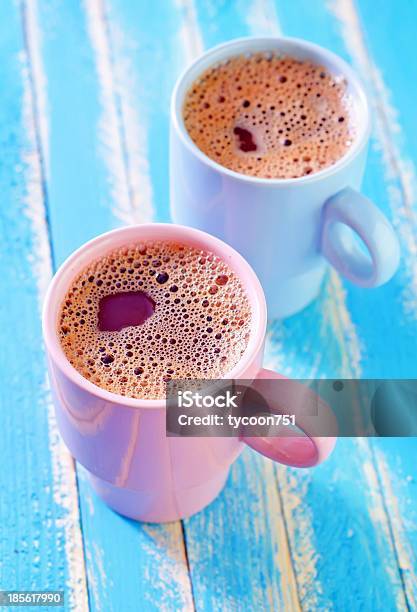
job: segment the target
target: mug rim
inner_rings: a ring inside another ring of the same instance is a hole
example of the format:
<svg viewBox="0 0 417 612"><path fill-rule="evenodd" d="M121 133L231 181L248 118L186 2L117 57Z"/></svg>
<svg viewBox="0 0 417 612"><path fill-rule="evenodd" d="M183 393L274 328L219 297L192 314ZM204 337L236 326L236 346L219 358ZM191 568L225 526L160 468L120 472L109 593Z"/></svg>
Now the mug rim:
<svg viewBox="0 0 417 612"><path fill-rule="evenodd" d="M101 234L83 244L70 255L60 266L50 282L44 301L42 316L42 330L48 358L70 381L96 397L120 406L144 409L153 409L165 407L166 398L154 399L143 399L126 396L106 390L86 379L69 361L61 345L57 331L57 321L62 301L72 279L93 261L119 247L137 242L144 241L171 239L180 243L195 245L212 252L231 266L241 281L248 295L252 315L249 341L243 354L237 363L230 371L225 373L222 379L237 379L250 365L254 357L260 350L265 340L267 320L267 306L262 286L257 276L246 259L225 242L203 231L174 223L148 223L117 228ZM80 266L80 260L86 262ZM120 238L126 235L125 241Z"/></svg>
<svg viewBox="0 0 417 612"><path fill-rule="evenodd" d="M370 107L368 98L363 85L355 72L345 60L335 53L315 43L297 37L277 36L248 36L236 38L209 48L201 54L184 69L178 78L174 87L171 98L171 118L173 126L179 135L183 143L193 155L197 156L199 160L209 166L214 170L234 179L254 184L274 187L281 186L299 186L312 183L318 180L324 179L336 173L347 165L366 145L370 135ZM213 61L207 64L198 74L202 74L206 69L222 61L222 57L216 57L230 50L236 51L223 57L232 57L236 54L254 51L273 51L277 44L282 43L292 45L315 55L330 58L332 64L338 67L350 86L355 90L355 96L364 114L363 120L359 123L359 128L352 144L346 152L333 164L312 174L294 178L264 178L240 173L225 167L209 157L196 145L189 135L184 123L182 109L185 96L187 90L181 91L189 73L195 71L200 64L204 64L212 57ZM265 49L261 48L265 43Z"/></svg>

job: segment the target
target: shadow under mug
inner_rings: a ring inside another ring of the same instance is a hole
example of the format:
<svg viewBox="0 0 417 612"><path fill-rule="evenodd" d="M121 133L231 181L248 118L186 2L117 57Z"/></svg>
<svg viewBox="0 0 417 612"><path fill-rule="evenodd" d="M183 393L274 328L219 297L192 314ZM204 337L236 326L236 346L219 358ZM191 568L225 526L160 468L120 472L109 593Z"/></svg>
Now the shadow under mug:
<svg viewBox="0 0 417 612"><path fill-rule="evenodd" d="M363 176L370 130L369 106L364 90L352 69L340 57L325 49L300 39L268 37L236 39L209 50L188 67L178 80L173 92L171 106L170 179L171 214L174 222L204 230L232 245L252 265L264 288L271 318L288 316L302 309L318 295L327 262L349 280L362 287L375 287L389 280L398 267L400 249L394 230L383 214L373 203L358 192ZM182 113L185 95L192 84L206 69L233 56L258 51L275 52L324 66L330 73L345 78L353 108L352 114L356 132L352 144L346 153L333 165L313 174L294 179L265 179L237 173L222 166L205 155L190 138L185 127Z"/></svg>
<svg viewBox="0 0 417 612"><path fill-rule="evenodd" d="M274 460L298 467L310 467L323 461L334 448L335 438L318 436L313 423L308 424L302 414L296 421L303 435L291 438L279 437L272 438L204 437L192 438L170 437L166 435L166 399L146 400L130 398L104 390L83 377L68 361L61 346L57 331L61 305L72 280L92 262L115 249L142 241L170 240L212 252L228 264L241 279L251 305L252 323L247 347L239 362L224 378L229 379L282 378L279 374L263 369L262 365L267 315L263 290L252 268L235 250L218 239L195 229L169 224L146 224L118 229L97 237L84 245L70 256L58 270L48 289L43 312L43 334L47 351L49 375L59 430L73 457L87 469L94 488L109 506L123 515L144 521L163 522L185 518L200 510L213 500L223 488L230 467L246 444Z"/></svg>

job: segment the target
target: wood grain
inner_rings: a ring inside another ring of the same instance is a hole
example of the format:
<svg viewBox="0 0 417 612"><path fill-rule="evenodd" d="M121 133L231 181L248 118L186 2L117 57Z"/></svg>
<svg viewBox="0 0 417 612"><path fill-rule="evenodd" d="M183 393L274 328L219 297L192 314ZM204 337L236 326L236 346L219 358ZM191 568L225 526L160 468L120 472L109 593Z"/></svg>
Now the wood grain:
<svg viewBox="0 0 417 612"><path fill-rule="evenodd" d="M17 2L0 5L0 78L2 85L0 95L0 137L3 151L0 178L2 201L0 255L2 275L0 304L0 325L4 335L1 354L1 405L0 416L2 436L0 551L1 589L64 589L66 609L87 609L87 592L76 483L73 462L58 435L46 378L40 324L40 311L45 290L51 276L52 263L48 227L48 211L45 198L43 162L39 146L39 126L36 121L25 13Z"/></svg>

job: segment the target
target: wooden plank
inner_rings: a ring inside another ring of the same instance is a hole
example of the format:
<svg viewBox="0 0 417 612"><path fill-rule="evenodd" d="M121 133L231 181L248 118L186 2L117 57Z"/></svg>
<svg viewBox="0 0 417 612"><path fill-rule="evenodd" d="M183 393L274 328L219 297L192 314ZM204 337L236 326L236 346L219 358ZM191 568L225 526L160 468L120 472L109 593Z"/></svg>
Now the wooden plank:
<svg viewBox="0 0 417 612"><path fill-rule="evenodd" d="M415 250L415 241L407 210L403 178L392 162L393 139L386 127L392 117L380 118L381 97L380 84L364 42L364 37L352 2L330 2L326 11L319 2L306 3L294 2L291 7L281 2L278 12L285 33L308 38L329 47L354 62L369 87L371 100L377 120L363 190L378 203L400 229L406 261L410 261ZM400 301L397 296L410 292L404 289L409 285L410 266L405 262L393 282L380 289L365 293L346 284L346 302L352 325L347 327L351 336L356 336L357 351L352 344L344 354L352 356L358 367L352 372L363 377L414 376L413 363L415 324L407 313L404 300ZM380 441L374 444L357 442L355 452L363 466L357 466L362 474L364 492L371 491L364 500L376 537L383 540L380 553L374 553L376 558L383 559L389 578L387 585L393 604L402 607L406 605L413 607L415 587L408 586L401 566L407 567L408 579L415 585L415 562L409 553L411 543L404 524L405 517L398 509L394 512L395 501L386 486L391 470L388 460L383 466L379 449L388 448L388 441ZM365 529L356 534L359 541L370 543L369 532ZM402 499L409 501L413 490L408 487L407 493L403 490ZM343 575L344 563L339 558L338 576ZM339 524L344 524L339 510L336 516ZM303 10L304 20L300 21L297 15ZM387 20L385 32L392 27ZM338 462L344 460L338 451ZM386 547L389 556L383 555ZM372 23L369 15L366 23ZM384 604L389 607L388 598Z"/></svg>
<svg viewBox="0 0 417 612"><path fill-rule="evenodd" d="M114 60L104 5L100 1L89 0L82 4L40 0L28 16L32 36L31 47L37 70L34 75L38 117L42 130L42 149L47 159L47 192L50 205L51 228L55 258L58 263L84 241L121 223L151 220L153 216L153 180L147 164L148 150L146 137L148 133L147 118L137 113L128 97L130 72L121 72L122 59ZM122 518L111 511L93 494L83 472L79 470L80 501L91 610L120 610L191 609L192 601L181 527L177 524L151 528ZM155 68L148 64L143 69L148 75ZM143 32L147 31L146 23L142 22Z"/></svg>
<svg viewBox="0 0 417 612"><path fill-rule="evenodd" d="M51 259L44 194L42 189L43 173L30 76L24 13L18 3L2 3L0 7L0 138L3 150L0 178L2 197L2 215L0 225L0 257L2 273L0 288L0 325L4 335L0 359L1 385L0 425L2 433L2 443L0 551L0 588L8 590L19 589L53 589L65 591L65 610L86 610L88 606L83 552L74 466L58 435L45 375L45 365L40 326L40 312L43 296L51 275Z"/></svg>
<svg viewBox="0 0 417 612"><path fill-rule="evenodd" d="M280 468L276 470L295 570L300 600L307 609L360 605L365 609L405 605L402 580L397 568L397 551L392 536L391 523L386 511L386 500L381 491L379 476L371 449L367 443L345 441L340 443L333 459L327 464L313 471L302 472ZM276 323L270 328L267 364L294 376L363 376L363 363L366 358L368 364L375 358L371 341L364 343L364 333L358 316L353 324L352 310L361 315L362 291L343 286L339 278L332 274L319 300L303 313L283 323ZM211 45L233 36L264 33L265 21L270 29L315 40L347 55L335 21L319 2L278 3L276 9L282 24L271 25L271 18L260 20L259 15L271 15L271 7L260 2L239 4L238 10L228 5L227 17L213 3L197 2L199 19ZM375 305L385 291L393 291L392 286L369 294L370 304L368 318L375 312ZM198 538L197 532L191 541L187 538L189 557L193 558L190 548ZM343 588L345 575L351 575L350 584ZM219 562L226 552L222 549L215 561ZM219 12L223 17L221 27L217 27ZM409 359L410 353L406 351L399 358ZM390 320L393 312L388 310L384 316ZM380 160L376 177L381 176ZM234 593L240 593L237 585Z"/></svg>
<svg viewBox="0 0 417 612"><path fill-rule="evenodd" d="M145 3L128 3L117 0L107 1L104 16L109 36L113 70L121 117L124 128L130 184L134 192L135 208L142 210L142 220L169 221L168 190L168 157L169 105L170 93L182 64L182 55L188 51L182 47L182 34L187 18L180 3L164 3L162 11L160 5ZM199 44L193 40L191 44Z"/></svg>
<svg viewBox="0 0 417 612"><path fill-rule="evenodd" d="M300 606L296 580L292 568L291 554L283 513L282 501L277 487L272 463L265 461L258 455L249 451L245 452L232 468L230 477L223 492L206 510L185 521L186 540L196 608L200 610L300 610Z"/></svg>
<svg viewBox="0 0 417 612"><path fill-rule="evenodd" d="M402 311L397 324L388 337L388 360L396 361L401 354L401 367L397 368L403 377L416 377L415 346L416 279L417 193L416 164L417 144L412 136L416 127L415 107L412 102L417 94L417 85L409 76L415 65L415 30L413 26L417 17L417 8L414 3L385 3L375 15L370 12L370 6L364 2L357 3L358 12L352 13L351 3L344 2L335 7L346 43L355 62L361 71L372 76L370 85L374 93L377 139L383 156L385 181L390 198L391 208L402 243L403 258L401 273L401 287L397 287ZM413 439L375 440L374 451L379 467L381 485L386 492L385 497L400 569L409 606L412 610L417 607L417 530L416 491L414 478L415 464L415 443ZM353 43L353 39L362 26L365 33L360 45ZM382 39L385 31L392 31L392 44L388 45ZM398 66L398 57L407 57L407 69ZM401 336L395 337L398 327L402 328Z"/></svg>

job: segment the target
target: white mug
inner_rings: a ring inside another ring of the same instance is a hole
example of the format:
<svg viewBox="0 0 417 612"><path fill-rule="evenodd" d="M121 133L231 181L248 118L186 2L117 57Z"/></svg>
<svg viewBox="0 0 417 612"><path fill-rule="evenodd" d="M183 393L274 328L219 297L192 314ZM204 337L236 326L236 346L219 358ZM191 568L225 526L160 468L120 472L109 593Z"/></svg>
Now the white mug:
<svg viewBox="0 0 417 612"><path fill-rule="evenodd" d="M179 77L173 93L171 106L170 181L171 213L174 222L204 230L227 242L243 255L255 269L265 291L270 317L285 317L302 309L317 296L328 262L345 277L362 287L375 287L389 280L396 270L399 262L399 244L391 225L377 207L357 191L361 184L365 163L370 130L370 114L366 95L354 72L340 57L316 45L299 39L267 37L237 39L209 50L199 58ZM347 83L347 92L353 102L356 130L354 141L347 151L335 164L310 175L289 179L266 179L237 173L218 164L203 153L190 138L183 121L183 100L192 83L208 68L233 56L258 51L273 51L324 66L331 74L344 77ZM361 239L368 251L361 248L353 234Z"/></svg>

